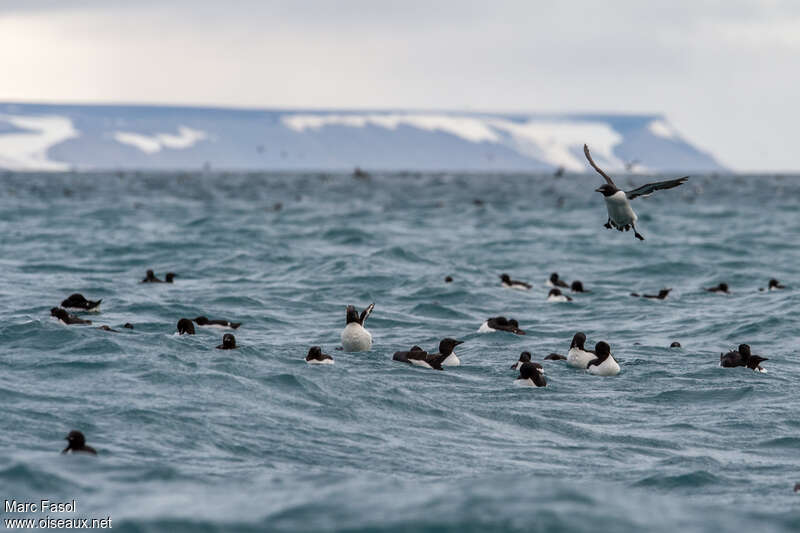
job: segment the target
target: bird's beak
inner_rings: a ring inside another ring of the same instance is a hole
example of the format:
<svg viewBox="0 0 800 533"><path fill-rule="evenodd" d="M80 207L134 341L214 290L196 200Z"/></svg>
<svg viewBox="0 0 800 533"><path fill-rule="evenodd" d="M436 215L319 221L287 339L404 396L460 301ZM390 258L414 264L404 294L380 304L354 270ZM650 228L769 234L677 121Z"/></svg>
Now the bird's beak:
<svg viewBox="0 0 800 533"><path fill-rule="evenodd" d="M456 345L459 345L464 343L464 341L456 341Z"/></svg>
<svg viewBox="0 0 800 533"><path fill-rule="evenodd" d="M596 190L595 188L595 192L603 192L601 188L597 188Z"/></svg>

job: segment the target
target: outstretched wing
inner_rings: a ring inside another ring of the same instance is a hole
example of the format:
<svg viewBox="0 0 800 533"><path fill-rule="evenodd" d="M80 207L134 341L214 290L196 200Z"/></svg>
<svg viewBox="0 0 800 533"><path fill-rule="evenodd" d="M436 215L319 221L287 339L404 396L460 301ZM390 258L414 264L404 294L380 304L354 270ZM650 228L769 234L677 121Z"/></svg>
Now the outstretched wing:
<svg viewBox="0 0 800 533"><path fill-rule="evenodd" d="M360 323L363 327L363 325L365 321L371 313L374 308L375 303L371 303L368 307L363 310L360 316Z"/></svg>
<svg viewBox="0 0 800 533"><path fill-rule="evenodd" d="M658 190L668 189L676 187L686 182L690 178L687 176L675 179L647 184L632 190L625 193L629 201L640 196L647 196Z"/></svg>
<svg viewBox="0 0 800 533"><path fill-rule="evenodd" d="M611 186L616 188L616 186L611 178L601 169L596 165L591 156L589 150L588 145L584 143L584 152L586 157L591 165L606 181Z"/></svg>

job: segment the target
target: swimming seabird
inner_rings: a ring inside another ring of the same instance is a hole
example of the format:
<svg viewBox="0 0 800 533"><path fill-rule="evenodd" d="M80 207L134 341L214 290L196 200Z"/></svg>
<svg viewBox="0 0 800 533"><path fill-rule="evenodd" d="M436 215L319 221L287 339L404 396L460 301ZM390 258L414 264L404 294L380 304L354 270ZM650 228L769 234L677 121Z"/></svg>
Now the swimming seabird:
<svg viewBox="0 0 800 533"><path fill-rule="evenodd" d="M638 217L631 207L629 201L639 197L647 197L655 191L673 188L682 184L688 180L689 176L685 176L680 178L647 184L627 192L618 189L611 178L595 164L590 154L588 145L584 144L584 153L591 166L608 182L595 190L604 195L608 213L608 219L605 225L607 229L615 228L621 231L627 231L633 229L637 239L644 240L643 236L636 230L635 225Z"/></svg>
<svg viewBox="0 0 800 533"><path fill-rule="evenodd" d="M728 352L724 354L720 354L720 366L725 368L744 366L758 372L766 372L760 365L760 363L769 359L751 354L751 349L749 345L745 344L740 344L737 350Z"/></svg>
<svg viewBox="0 0 800 533"><path fill-rule="evenodd" d="M146 278L142 279L141 283L160 283L163 281L162 280L156 277L154 273L154 271L150 269L146 271Z"/></svg>
<svg viewBox="0 0 800 533"><path fill-rule="evenodd" d="M369 331L364 328L364 323L374 308L374 302L365 308L359 316L357 309L352 305L348 305L346 309L346 325L341 334L342 347L345 352L357 352L369 350L372 344L372 337Z"/></svg>
<svg viewBox="0 0 800 533"><path fill-rule="evenodd" d="M558 273L552 272L546 284L546 285L550 287L554 287L569 288L569 285L564 281L560 279Z"/></svg>
<svg viewBox="0 0 800 533"><path fill-rule="evenodd" d="M655 299L659 299L661 300L666 299L669 293L673 289L669 288L661 289L657 295L643 294L640 296L644 298ZM634 297L640 297L639 293L631 293L630 295Z"/></svg>
<svg viewBox="0 0 800 533"><path fill-rule="evenodd" d="M180 318L177 324L177 332L181 335L186 334L195 335L195 330L194 325L192 321L186 318Z"/></svg>
<svg viewBox="0 0 800 533"><path fill-rule="evenodd" d="M595 346L595 353L597 357L588 363L587 372L594 375L605 376L619 375L620 367L610 352L610 345L604 341L600 341Z"/></svg>
<svg viewBox="0 0 800 533"><path fill-rule="evenodd" d="M74 293L60 303L62 308L69 309L73 309L90 312L95 312L99 311L99 307L102 299L95 301L87 300L81 293Z"/></svg>
<svg viewBox="0 0 800 533"><path fill-rule="evenodd" d="M209 320L206 316L198 316L192 320L199 325L197 326L210 327L214 327L222 329L236 329L242 324L222 319Z"/></svg>
<svg viewBox="0 0 800 533"><path fill-rule="evenodd" d="M525 332L519 328L519 322L515 319L508 319L502 315L497 317L490 317L479 327L478 332L481 333L485 333L497 331L504 331L513 333L519 335L525 335Z"/></svg>
<svg viewBox="0 0 800 533"><path fill-rule="evenodd" d="M393 353L393 360L433 369L443 370L443 366L458 366L460 362L454 352L455 347L464 342L450 338L446 338L439 342L439 351L436 353L429 353L418 346L414 346L408 351L401 351Z"/></svg>
<svg viewBox="0 0 800 533"><path fill-rule="evenodd" d="M329 355L322 352L320 346L312 346L309 350L305 360L309 364L334 364L333 358Z"/></svg>
<svg viewBox="0 0 800 533"><path fill-rule="evenodd" d="M767 290L771 291L773 290L777 290L783 289L787 288L778 281L778 280L773 278L769 280ZM765 289L760 287L759 291L764 291Z"/></svg>
<svg viewBox="0 0 800 533"><path fill-rule="evenodd" d="M681 343L677 341L673 341L670 345L670 348L680 348L682 347Z"/></svg>
<svg viewBox="0 0 800 533"><path fill-rule="evenodd" d="M729 292L729 288L727 284L727 283L722 282L724 283L719 283L717 286L704 289L708 292L720 293L730 294Z"/></svg>
<svg viewBox="0 0 800 533"><path fill-rule="evenodd" d="M526 362L521 364L519 369L520 373L515 382L516 385L542 387L546 386L546 380L543 374L543 370L540 364L532 362Z"/></svg>
<svg viewBox="0 0 800 533"><path fill-rule="evenodd" d="M549 292L547 298L547 302L568 302L573 301L571 297L562 293L560 289L556 288L552 288Z"/></svg>
<svg viewBox="0 0 800 533"><path fill-rule="evenodd" d="M78 453L86 453L92 455L97 455L96 450L86 444L85 437L80 431L72 430L65 438L68 443L67 447L62 450L61 454Z"/></svg>
<svg viewBox="0 0 800 533"><path fill-rule="evenodd" d="M62 324L67 325L83 324L90 325L92 324L91 320L85 320L67 312L66 310L61 308L53 307L51 310L51 316L56 317Z"/></svg>
<svg viewBox="0 0 800 533"><path fill-rule="evenodd" d="M222 344L217 346L216 349L228 350L236 348L236 342L235 338L233 334L228 333L223 335Z"/></svg>
<svg viewBox="0 0 800 533"><path fill-rule="evenodd" d="M569 366L585 369L590 361L596 358L596 355L593 351L585 349L584 345L586 341L586 335L582 332L577 332L573 337L566 359Z"/></svg>
<svg viewBox="0 0 800 533"><path fill-rule="evenodd" d="M577 280L573 281L570 287L571 291L574 292L587 293L592 291L586 290L585 290L581 281Z"/></svg>
<svg viewBox="0 0 800 533"><path fill-rule="evenodd" d="M510 288L520 290L527 290L531 289L531 285L525 282L520 281L511 279L507 272L500 275L502 286L506 288Z"/></svg>

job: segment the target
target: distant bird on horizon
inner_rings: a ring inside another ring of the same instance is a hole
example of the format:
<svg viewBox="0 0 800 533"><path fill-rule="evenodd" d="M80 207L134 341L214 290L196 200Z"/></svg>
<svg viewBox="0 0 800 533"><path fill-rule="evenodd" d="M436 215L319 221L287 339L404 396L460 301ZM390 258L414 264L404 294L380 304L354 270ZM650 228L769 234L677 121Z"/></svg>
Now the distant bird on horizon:
<svg viewBox="0 0 800 533"><path fill-rule="evenodd" d="M627 192L620 190L606 173L596 165L590 154L588 145L584 144L584 153L591 166L608 182L594 191L603 193L608 213L608 220L604 226L609 229L614 228L620 231L634 230L635 237L640 240L645 240L635 227L638 217L631 207L629 201L639 197L647 197L655 191L673 188L686 182L690 176L685 176L680 178L647 184Z"/></svg>

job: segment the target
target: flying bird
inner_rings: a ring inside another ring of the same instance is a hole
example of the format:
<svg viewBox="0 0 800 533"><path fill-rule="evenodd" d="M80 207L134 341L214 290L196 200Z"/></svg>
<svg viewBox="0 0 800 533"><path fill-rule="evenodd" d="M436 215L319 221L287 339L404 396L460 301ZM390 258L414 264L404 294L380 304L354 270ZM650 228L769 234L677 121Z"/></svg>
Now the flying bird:
<svg viewBox="0 0 800 533"><path fill-rule="evenodd" d="M680 178L647 184L627 192L623 191L616 187L613 181L603 170L598 167L591 157L588 147L585 143L584 148L585 155L591 166L608 182L595 190L604 195L608 213L608 220L604 226L609 229L614 228L620 231L626 231L633 229L637 239L644 240L643 236L636 230L635 223L639 218L631 207L629 201L641 196L645 198L657 190L675 188L688 180L689 176L685 176Z"/></svg>

